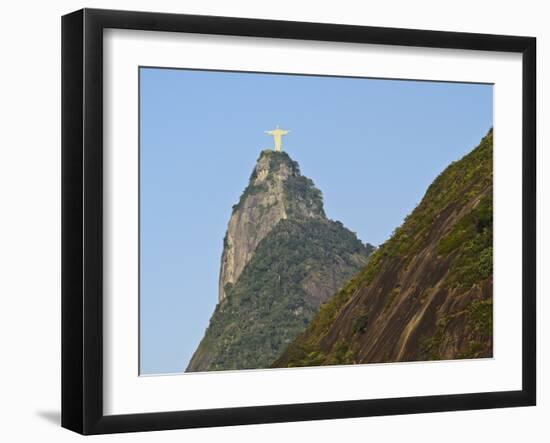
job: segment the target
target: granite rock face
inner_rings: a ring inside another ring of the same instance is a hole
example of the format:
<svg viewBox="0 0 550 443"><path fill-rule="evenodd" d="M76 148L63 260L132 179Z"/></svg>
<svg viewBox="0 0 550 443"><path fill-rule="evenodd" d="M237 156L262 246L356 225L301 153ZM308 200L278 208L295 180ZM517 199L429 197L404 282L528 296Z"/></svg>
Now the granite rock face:
<svg viewBox="0 0 550 443"><path fill-rule="evenodd" d="M288 181L301 177L298 165L284 152L277 152L266 150L261 153L250 179L249 184L243 193L238 204L233 207L233 211L229 221L222 255L219 282L219 302L225 298L225 287L228 283L233 284L237 281L244 268L251 258L258 245L265 237L280 221L288 218L290 214L293 218L325 217L320 202L309 200L304 196L291 203L285 186Z"/></svg>

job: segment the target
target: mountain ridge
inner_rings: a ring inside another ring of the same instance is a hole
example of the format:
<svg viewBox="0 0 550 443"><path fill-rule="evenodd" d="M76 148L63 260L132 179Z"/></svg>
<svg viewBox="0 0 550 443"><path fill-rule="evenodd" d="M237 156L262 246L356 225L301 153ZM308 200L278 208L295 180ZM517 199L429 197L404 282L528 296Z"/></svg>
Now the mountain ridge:
<svg viewBox="0 0 550 443"><path fill-rule="evenodd" d="M431 184L421 202L389 239L370 258L364 269L355 276L321 308L307 328L293 341L271 367L285 367L489 357L492 356L492 191L492 176L493 133L492 128L476 148L459 160L448 166Z"/></svg>

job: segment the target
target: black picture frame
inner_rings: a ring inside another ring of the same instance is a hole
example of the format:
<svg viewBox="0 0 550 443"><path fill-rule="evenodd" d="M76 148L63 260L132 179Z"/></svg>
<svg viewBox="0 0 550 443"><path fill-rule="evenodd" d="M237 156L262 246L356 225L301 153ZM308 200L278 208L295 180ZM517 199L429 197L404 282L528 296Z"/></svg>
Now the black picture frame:
<svg viewBox="0 0 550 443"><path fill-rule="evenodd" d="M416 30L207 16L83 9L64 16L62 20L62 426L82 434L95 434L340 418L525 406L536 405L536 120L536 38L526 37ZM522 390L493 392L299 404L283 404L262 406L121 415L103 415L102 275L103 263L103 150L102 146L103 128L103 31L109 28L308 40L508 52L522 54L523 73L522 122L523 181L522 288Z"/></svg>

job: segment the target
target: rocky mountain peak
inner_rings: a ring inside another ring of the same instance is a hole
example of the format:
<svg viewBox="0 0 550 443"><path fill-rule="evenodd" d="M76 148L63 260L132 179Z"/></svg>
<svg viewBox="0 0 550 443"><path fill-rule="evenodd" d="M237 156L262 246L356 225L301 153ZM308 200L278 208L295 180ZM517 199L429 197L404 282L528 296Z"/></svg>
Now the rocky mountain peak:
<svg viewBox="0 0 550 443"><path fill-rule="evenodd" d="M250 177L249 183L232 212L224 242L224 248L222 253L219 284L219 302L225 298L227 284L234 284L246 265L250 260L257 246L274 227L283 219L304 219L314 217L325 217L321 192L316 188L311 180L301 175L299 165L285 152L278 152L270 150L263 150L260 155Z"/></svg>
<svg viewBox="0 0 550 443"><path fill-rule="evenodd" d="M285 181L290 176L295 176L300 175L300 171L298 163L292 160L286 152L278 152L271 150L262 151L251 176L251 181L253 185L258 185L267 181L268 179Z"/></svg>
<svg viewBox="0 0 550 443"><path fill-rule="evenodd" d="M325 301L366 264L371 250L340 222L330 220L325 216L322 195L310 179L302 175L298 164L286 152L265 150L260 155L253 169L248 183L237 204L233 206L225 237L220 270L218 302L202 339L187 367L187 372L260 368L267 368L303 330Z"/></svg>

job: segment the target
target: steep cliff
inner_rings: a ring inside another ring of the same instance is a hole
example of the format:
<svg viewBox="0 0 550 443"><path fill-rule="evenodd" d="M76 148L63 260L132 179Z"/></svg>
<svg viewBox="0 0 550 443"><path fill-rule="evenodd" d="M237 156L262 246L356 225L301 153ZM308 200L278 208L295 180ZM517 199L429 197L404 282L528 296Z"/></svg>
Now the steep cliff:
<svg viewBox="0 0 550 443"><path fill-rule="evenodd" d="M263 151L250 178L249 184L233 209L224 243L221 264L219 288L219 301L204 337L189 363L187 371L197 371L269 367L287 345L305 328L320 306L353 275L364 266L373 247L363 245L354 234L339 223L326 218L323 207L322 195L311 180L301 175L298 165L285 152Z"/></svg>
<svg viewBox="0 0 550 443"><path fill-rule="evenodd" d="M225 298L225 286L236 282L244 268L251 258L258 245L269 232L282 220L288 218L290 213L296 218L307 218L324 217L321 194L316 190L308 179L300 175L299 166L284 152L265 150L261 154L253 171L247 187L241 196L239 202L234 206L224 241L219 282L219 302ZM303 187L304 192L293 193L290 188L297 185Z"/></svg>
<svg viewBox="0 0 550 443"><path fill-rule="evenodd" d="M492 267L493 135L491 130L477 148L460 160L451 164L430 186L421 202L389 240L373 254L365 268L352 279L321 308L306 330L288 347L272 366L282 367L491 357L492 353L493 274Z"/></svg>

